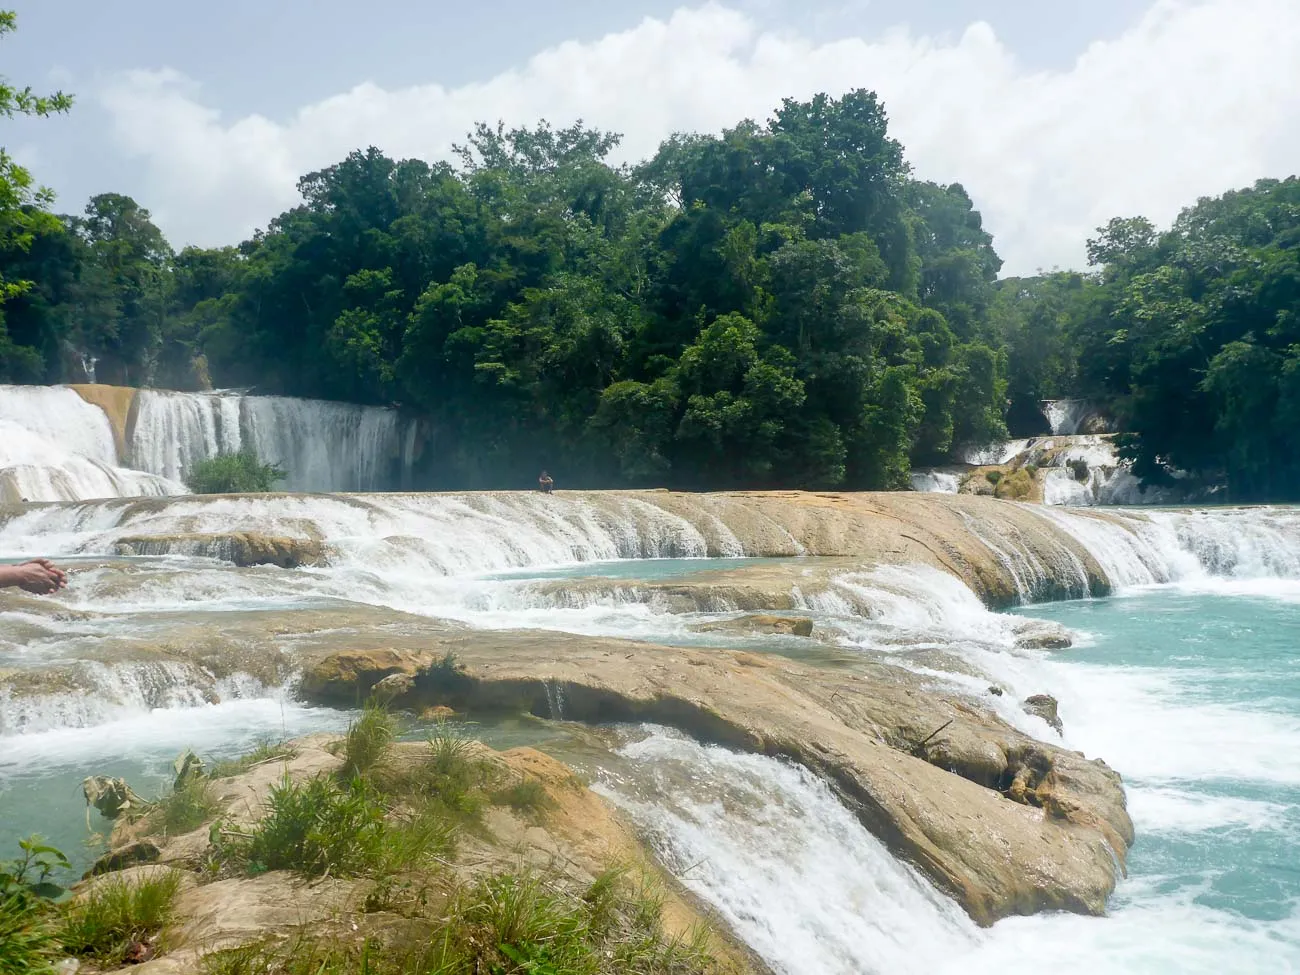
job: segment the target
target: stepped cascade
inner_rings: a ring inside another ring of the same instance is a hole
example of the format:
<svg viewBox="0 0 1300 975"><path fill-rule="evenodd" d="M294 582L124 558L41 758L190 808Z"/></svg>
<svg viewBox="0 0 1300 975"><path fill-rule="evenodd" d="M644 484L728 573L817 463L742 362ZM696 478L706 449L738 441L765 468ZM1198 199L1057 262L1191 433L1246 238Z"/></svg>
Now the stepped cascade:
<svg viewBox="0 0 1300 975"><path fill-rule="evenodd" d="M226 755L270 737L346 728L358 690L331 661L461 661L475 696L455 704L491 729L490 701L569 727L594 721L607 751L583 737L575 761L602 797L625 812L663 864L776 972L903 971L919 957L938 972L959 956L975 971L996 971L1010 952L1069 942L1100 971L1114 956L1159 960L1198 928L1227 932L1206 958L1291 951L1286 910L1250 901L1251 923L1236 926L1215 901L1188 902L1227 867L1282 857L1294 788L1295 719L1235 701L1229 682L1215 702L1165 669L1146 675L1134 657L1110 668L1087 662L1088 644L1106 634L1090 617L1139 600L1172 600L1158 627L1175 632L1189 610L1180 600L1300 600L1300 511L1283 507L1086 511L957 494L560 492L142 497L0 510L0 558L45 553L70 567L70 587L50 598L0 593L0 819L15 836L41 830L70 848L85 827L83 806L65 801L85 775L109 768L149 788L181 748ZM1198 830L1247 829L1259 821L1273 830L1247 847L1226 833L1224 856L1188 868L1188 881L1161 877L1162 835L1193 850ZM182 402L166 412L221 443L221 403L203 413ZM1250 617L1285 628L1287 615L1256 602ZM1263 677L1283 696L1286 674ZM1053 710L1025 708L1049 694ZM1123 647L1145 654L1150 636Z"/></svg>

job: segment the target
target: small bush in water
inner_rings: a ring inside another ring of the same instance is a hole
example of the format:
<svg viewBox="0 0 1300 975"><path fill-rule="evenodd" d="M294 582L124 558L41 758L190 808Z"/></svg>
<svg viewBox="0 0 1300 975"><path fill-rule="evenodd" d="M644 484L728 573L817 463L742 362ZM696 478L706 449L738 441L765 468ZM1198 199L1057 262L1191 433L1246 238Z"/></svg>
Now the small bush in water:
<svg viewBox="0 0 1300 975"><path fill-rule="evenodd" d="M234 453L223 453L211 458L197 462L191 469L187 478L187 484L194 492L202 494L246 493L262 493L274 490L276 484L287 476L287 472L273 464L262 464L256 454L249 449Z"/></svg>

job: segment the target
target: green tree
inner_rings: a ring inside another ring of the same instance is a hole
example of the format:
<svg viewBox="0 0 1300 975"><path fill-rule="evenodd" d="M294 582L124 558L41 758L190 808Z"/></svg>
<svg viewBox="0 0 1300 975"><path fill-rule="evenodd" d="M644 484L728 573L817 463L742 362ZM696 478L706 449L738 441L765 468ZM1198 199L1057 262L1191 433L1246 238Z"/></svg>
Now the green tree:
<svg viewBox="0 0 1300 975"><path fill-rule="evenodd" d="M29 379L42 371L42 352L33 346L16 343L5 325L3 304L32 290L33 280L10 271L12 258L29 253L36 239L58 233L58 221L48 212L54 198L52 191L37 184L29 170L21 165L4 149L0 147L0 252L9 258L0 269L0 370L6 378ZM9 120L21 115L46 117L71 110L72 98L61 91L48 95L36 95L30 87L19 87L0 75L0 115ZM0 9L0 40L17 30L17 17L14 11Z"/></svg>

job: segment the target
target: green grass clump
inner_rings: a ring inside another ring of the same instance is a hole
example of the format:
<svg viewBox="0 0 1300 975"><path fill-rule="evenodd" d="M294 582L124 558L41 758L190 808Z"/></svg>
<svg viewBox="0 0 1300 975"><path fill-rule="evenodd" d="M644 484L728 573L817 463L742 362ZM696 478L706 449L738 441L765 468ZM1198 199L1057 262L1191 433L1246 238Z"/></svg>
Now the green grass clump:
<svg viewBox="0 0 1300 975"><path fill-rule="evenodd" d="M213 779L228 778L241 774L256 765L277 759L287 759L295 754L293 747L285 742L277 742L268 739L261 742L249 753L232 759L219 760L212 765L208 776Z"/></svg>
<svg viewBox="0 0 1300 975"><path fill-rule="evenodd" d="M703 932L688 940L670 938L663 932L661 921L662 900L651 887L633 885L619 872L608 872L584 891L566 892L539 874L497 875L464 890L404 934L383 940L362 935L350 940L303 936L282 945L262 943L215 953L202 960L203 975L456 975L479 972L500 975L696 975L716 970Z"/></svg>
<svg viewBox="0 0 1300 975"><path fill-rule="evenodd" d="M385 833L384 809L373 789L359 779L342 789L329 777L319 776L303 783L283 782L271 790L267 813L249 835L221 848L226 859L254 873L282 869L298 871L311 877L329 873L338 876L355 876L366 872L366 867L378 858Z"/></svg>
<svg viewBox="0 0 1300 975"><path fill-rule="evenodd" d="M150 831L174 836L192 831L216 816L221 807L208 779L201 776L192 776L184 781L168 795L158 801L147 814L146 821Z"/></svg>
<svg viewBox="0 0 1300 975"><path fill-rule="evenodd" d="M192 491L199 494L262 493L274 490L276 484L287 476L287 472L273 464L262 464L254 452L248 449L233 453L222 453L194 464L185 481Z"/></svg>
<svg viewBox="0 0 1300 975"><path fill-rule="evenodd" d="M16 893L8 896L0 896L0 975L33 975L49 971L52 963L60 954L60 948L48 911L39 904L20 894Z"/></svg>
<svg viewBox="0 0 1300 975"><path fill-rule="evenodd" d="M478 820L488 800L487 790L495 784L498 772L493 763L484 758L477 742L463 735L452 724L440 723L430 734L427 740L428 750L417 759L397 769L387 770L379 777L379 785L390 793L425 802L444 811L447 816L462 823L472 823Z"/></svg>
<svg viewBox="0 0 1300 975"><path fill-rule="evenodd" d="M138 942L157 948L160 935L172 918L181 878L179 873L168 871L159 875L131 883L121 879L108 880L95 886L88 895L69 902L64 908L57 936L67 954L89 958L104 965L123 964L131 947Z"/></svg>
<svg viewBox="0 0 1300 975"><path fill-rule="evenodd" d="M344 764L340 774L346 780L366 774L382 759L396 736L396 724L390 712L377 702L371 701L365 705L360 715L350 723L344 745Z"/></svg>
<svg viewBox="0 0 1300 975"><path fill-rule="evenodd" d="M555 801L550 795L540 780L532 778L522 778L491 793L492 804L508 806L517 812L524 813L536 816L555 806Z"/></svg>

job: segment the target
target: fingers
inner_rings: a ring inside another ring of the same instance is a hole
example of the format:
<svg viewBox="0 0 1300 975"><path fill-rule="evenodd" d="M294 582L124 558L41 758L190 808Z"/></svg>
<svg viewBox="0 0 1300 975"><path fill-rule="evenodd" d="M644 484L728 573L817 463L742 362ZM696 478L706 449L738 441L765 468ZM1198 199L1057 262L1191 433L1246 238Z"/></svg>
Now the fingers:
<svg viewBox="0 0 1300 975"><path fill-rule="evenodd" d="M58 567L51 560L41 557L29 560L24 564L38 566L46 571L51 578L55 589L60 589L65 587L67 583L67 575L66 571Z"/></svg>

